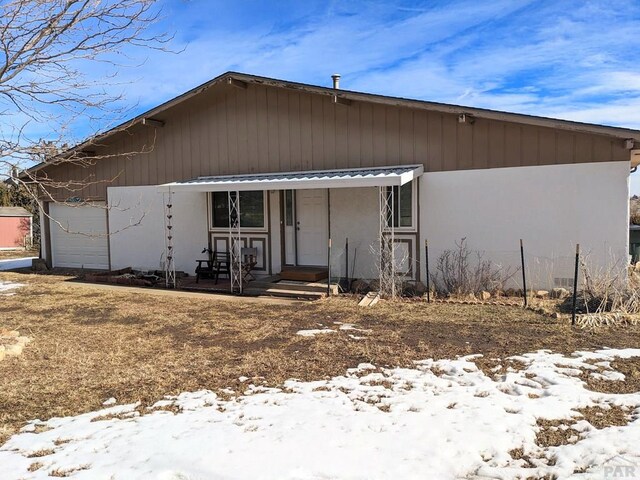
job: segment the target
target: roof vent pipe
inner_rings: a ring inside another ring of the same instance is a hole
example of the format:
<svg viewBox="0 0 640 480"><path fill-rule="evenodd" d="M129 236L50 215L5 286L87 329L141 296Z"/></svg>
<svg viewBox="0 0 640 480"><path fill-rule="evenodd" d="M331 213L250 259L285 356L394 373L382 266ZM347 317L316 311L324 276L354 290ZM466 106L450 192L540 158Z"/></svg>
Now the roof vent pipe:
<svg viewBox="0 0 640 480"><path fill-rule="evenodd" d="M333 88L337 90L338 88L339 90L339 84L341 75L339 74L332 74L331 77L333 81Z"/></svg>

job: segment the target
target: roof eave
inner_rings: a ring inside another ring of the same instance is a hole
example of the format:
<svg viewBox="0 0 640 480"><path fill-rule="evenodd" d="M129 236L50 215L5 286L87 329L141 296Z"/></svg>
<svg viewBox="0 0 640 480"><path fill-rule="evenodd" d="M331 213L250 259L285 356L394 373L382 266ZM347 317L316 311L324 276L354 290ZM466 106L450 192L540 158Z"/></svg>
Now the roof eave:
<svg viewBox="0 0 640 480"><path fill-rule="evenodd" d="M387 105L426 110L458 115L465 114L484 119L507 122L513 122L527 125L565 130L580 133L602 135L618 139L631 139L640 142L640 131L621 127L608 126L560 119L472 107L396 97L318 86L231 71L228 71L131 119L68 150L60 155L69 155L95 145L97 141L103 140L118 132L132 127L142 122L144 118L153 117L203 92L227 79L234 79L242 82L290 89L329 96L338 96L346 100L371 102ZM26 170L31 173L50 165L48 162L42 162Z"/></svg>
<svg viewBox="0 0 640 480"><path fill-rule="evenodd" d="M421 109L459 115L463 113L472 115L478 118L520 123L587 133L604 135L622 139L631 138L640 142L640 130L559 119L548 117L531 115L460 105L435 102L339 89L339 90L296 82L281 80L234 72L228 72L228 74L240 80L250 83L286 88L322 94L330 96L337 95L349 100L374 102L392 106L396 106Z"/></svg>

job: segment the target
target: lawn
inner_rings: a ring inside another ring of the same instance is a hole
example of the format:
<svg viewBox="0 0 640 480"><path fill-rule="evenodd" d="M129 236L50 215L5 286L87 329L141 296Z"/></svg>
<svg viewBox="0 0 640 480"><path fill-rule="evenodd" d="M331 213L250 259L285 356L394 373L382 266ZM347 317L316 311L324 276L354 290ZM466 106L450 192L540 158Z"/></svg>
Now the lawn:
<svg viewBox="0 0 640 480"><path fill-rule="evenodd" d="M21 258L30 257L38 257L40 252L36 249L27 249L29 250L21 249L17 250L0 250L0 260L5 260Z"/></svg>
<svg viewBox="0 0 640 480"><path fill-rule="evenodd" d="M119 405L139 402L138 413L167 396L207 389L226 400L244 392L248 383L262 387L283 387L288 380L328 382L360 364L373 364L377 369L414 368L416 360L453 361L459 356L482 354L466 361L490 377L503 366L522 371L525 362L506 358L546 349L567 356L577 351L610 348L622 349L638 347L640 326L601 329L595 332L571 328L568 319L554 319L516 307L413 302L392 303L381 302L373 308L361 309L354 298L334 298L320 301L283 303L230 301L213 296L175 296L137 290L104 288L73 282L59 276L0 273L0 281L25 283L13 296L0 296L0 326L33 337L21 356L0 361L0 445L30 420L74 415L99 410L107 399L116 398ZM587 388L607 395L640 390L639 357L617 359L611 364L626 375L625 381L616 381L606 376L590 376L578 369L575 376L578 384L585 379ZM333 333L316 333L330 328Z"/></svg>

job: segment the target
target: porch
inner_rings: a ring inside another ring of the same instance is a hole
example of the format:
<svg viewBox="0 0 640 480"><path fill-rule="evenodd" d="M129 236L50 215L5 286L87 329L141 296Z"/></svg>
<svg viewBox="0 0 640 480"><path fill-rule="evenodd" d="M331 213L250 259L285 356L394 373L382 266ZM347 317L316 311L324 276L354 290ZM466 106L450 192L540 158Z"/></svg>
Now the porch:
<svg viewBox="0 0 640 480"><path fill-rule="evenodd" d="M253 296L271 296L314 300L339 293L339 285L335 283L329 283L326 277L322 280L315 281L299 280L290 280L287 275L278 274L267 276L261 276L254 280L243 282L243 294ZM186 277L179 280L179 286L180 290L216 293L229 293L231 288L231 278L220 278L217 282L213 279L200 279L197 283L195 277ZM303 278L308 269L304 267L296 267L289 270L289 272L295 272Z"/></svg>
<svg viewBox="0 0 640 480"><path fill-rule="evenodd" d="M423 174L422 165L393 167L205 177L162 185L157 190L162 193L165 218L165 267L168 287L175 286L175 216L173 206L185 194L206 195L208 235L208 245L201 254L216 255L223 254L229 271L229 281L206 286L212 290L236 293L252 293L258 291L277 293L304 291L321 294L331 291L338 282L348 285L351 278L378 278L381 292L394 295L396 275L415 277L418 233L416 216L417 182L412 182ZM408 249L404 267L398 264L398 250ZM245 283L247 262L251 262L251 275L256 281ZM349 237L357 237L359 249L349 247ZM188 281L186 288L206 288ZM411 237L402 239L402 233Z"/></svg>

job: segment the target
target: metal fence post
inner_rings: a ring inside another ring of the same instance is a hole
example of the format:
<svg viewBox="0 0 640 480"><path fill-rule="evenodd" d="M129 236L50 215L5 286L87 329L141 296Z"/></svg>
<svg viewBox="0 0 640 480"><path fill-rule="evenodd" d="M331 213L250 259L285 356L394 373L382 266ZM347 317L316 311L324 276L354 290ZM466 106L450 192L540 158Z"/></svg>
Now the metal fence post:
<svg viewBox="0 0 640 480"><path fill-rule="evenodd" d="M523 285L524 307L526 308L528 304L528 302L526 280L525 258L524 253L523 241L524 240L520 239L520 247L521 259L522 273Z"/></svg>
<svg viewBox="0 0 640 480"><path fill-rule="evenodd" d="M332 242L331 238L329 238L328 243L328 270L327 291L328 298L331 294L331 252Z"/></svg>
<svg viewBox="0 0 640 480"><path fill-rule="evenodd" d="M346 270L345 274L346 280L346 286L345 291L350 291L350 287L349 266L349 243L348 236L345 241L345 264Z"/></svg>
<svg viewBox="0 0 640 480"><path fill-rule="evenodd" d="M427 302L430 303L430 286L429 265L429 258L428 241L429 240L425 239L425 256L426 278L427 298Z"/></svg>
<svg viewBox="0 0 640 480"><path fill-rule="evenodd" d="M578 243L576 246L576 250L575 263L573 292L572 309L572 325L575 325L576 317L577 290L578 280L579 264L580 247Z"/></svg>

